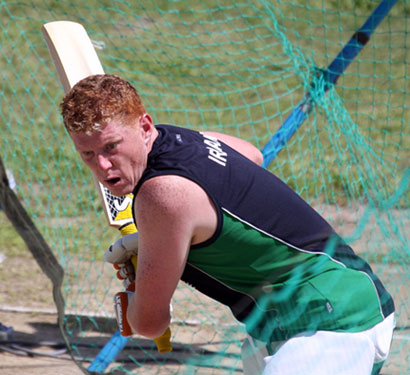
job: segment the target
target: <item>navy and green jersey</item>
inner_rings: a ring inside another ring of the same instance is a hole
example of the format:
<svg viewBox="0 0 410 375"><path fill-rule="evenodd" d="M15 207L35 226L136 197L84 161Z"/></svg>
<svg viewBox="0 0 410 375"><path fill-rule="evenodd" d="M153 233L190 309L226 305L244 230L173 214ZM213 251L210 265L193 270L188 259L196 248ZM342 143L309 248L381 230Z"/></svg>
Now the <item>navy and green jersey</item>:
<svg viewBox="0 0 410 375"><path fill-rule="evenodd" d="M191 247L182 279L206 295L228 306L238 320L244 323L249 334L258 339L268 341L285 339L303 331L327 330L338 331L358 331L368 329L381 321L395 309L390 295L365 261L358 257L319 214L289 187L273 174L257 165L214 137L187 129L168 125L157 125L159 134L148 157L147 167L134 191L135 197L141 185L150 178L163 175L177 175L192 180L204 189L215 206L218 219L217 229L209 240Z"/></svg>

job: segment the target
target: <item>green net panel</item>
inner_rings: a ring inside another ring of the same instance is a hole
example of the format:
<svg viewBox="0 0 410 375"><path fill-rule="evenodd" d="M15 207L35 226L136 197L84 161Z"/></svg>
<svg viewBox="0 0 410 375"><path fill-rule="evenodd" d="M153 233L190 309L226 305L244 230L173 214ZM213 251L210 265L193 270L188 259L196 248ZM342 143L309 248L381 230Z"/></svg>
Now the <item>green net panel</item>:
<svg viewBox="0 0 410 375"><path fill-rule="evenodd" d="M89 33L105 71L121 76L134 83L156 123L168 123L199 130L219 131L246 139L262 149L310 89L321 68L326 68L378 5L378 0L301 0L295 1L232 0L170 1L82 0L62 1L32 0L10 1L0 0L0 72L2 80L0 94L0 149L3 162L15 178L17 193L64 269L65 331L76 357L86 369L116 331L112 302L113 295L122 288L111 267L102 261L105 250L121 234L108 226L90 173L82 164L63 128L58 108L63 92L41 32L43 23L59 20L69 20L81 23ZM410 209L409 194L410 164L410 0L400 0L392 9L374 32L367 44L326 95L317 97L309 116L268 167L321 213L359 254L369 261L395 299L397 325L390 355L382 374L406 374L410 372L409 341L410 295L409 248ZM245 334L243 327L233 319L227 309L181 283L173 299L172 341L175 349L171 354L158 354L151 340L135 336L107 368L118 374L136 372L147 374L241 374L240 346Z"/></svg>

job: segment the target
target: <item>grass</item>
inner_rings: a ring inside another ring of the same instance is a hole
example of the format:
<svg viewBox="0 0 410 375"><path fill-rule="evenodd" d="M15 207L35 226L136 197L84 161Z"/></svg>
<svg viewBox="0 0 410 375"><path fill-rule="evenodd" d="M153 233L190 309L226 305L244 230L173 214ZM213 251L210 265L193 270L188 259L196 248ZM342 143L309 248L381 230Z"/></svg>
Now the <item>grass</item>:
<svg viewBox="0 0 410 375"><path fill-rule="evenodd" d="M0 253L6 256L20 256L24 254L27 250L24 248L25 246L23 241L16 231L12 226L5 215L3 211L0 211Z"/></svg>
<svg viewBox="0 0 410 375"><path fill-rule="evenodd" d="M0 103L0 157L16 178L18 195L65 270L63 290L67 308L87 312L101 309L111 311L111 295L121 287L113 281L113 271L101 263L106 247L119 236L117 230L107 228L100 200L89 172L80 161L62 125L58 109L63 94L40 30L44 22L65 19L81 22L99 47L97 51L106 72L121 75L136 86L156 122L180 125L195 129L211 129L239 136L262 148L302 98L314 76L313 66L326 67L379 2L351 0L235 1L230 0L174 1L165 0L124 2L117 0L72 0L68 2L52 0L24 0L17 2L0 0ZM273 162L269 168L320 210L333 214L332 224L351 237L362 224L361 233L355 238L361 255L373 263L406 264L408 249L409 194L407 189L410 115L408 104L408 58L410 6L409 2L398 2L367 45L339 80L337 87L322 100L295 136ZM15 303L23 295L29 304L36 298L39 306L52 305L51 294L21 239L0 210L0 252L6 255L13 267L0 264L0 302ZM196 292L195 299L188 295L179 296L174 307L176 317L193 317L207 324L223 313L219 308L210 309ZM399 278L406 279L405 274L390 274L392 290L400 287ZM365 211L370 199L385 211ZM32 283L25 293L21 288L27 284L27 273ZM189 333L198 337L199 329L191 327ZM7 286L11 279L16 286L11 292ZM373 212L369 221L363 221L367 212ZM406 303L396 298L405 312ZM407 314L398 313L398 317L404 321Z"/></svg>
<svg viewBox="0 0 410 375"><path fill-rule="evenodd" d="M41 219L35 220L35 224L47 241L50 247L55 251L59 261L63 265L71 256L79 256L84 260L90 261L103 260L103 256L109 245L116 239L118 235L114 229L107 229L104 222L104 217L97 218L93 224L87 223L86 217L70 217L47 220ZM29 251L26 245L15 229L9 221L4 212L0 209L0 253L8 257L20 257L27 256Z"/></svg>
<svg viewBox="0 0 410 375"><path fill-rule="evenodd" d="M99 47L97 51L106 71L124 76L137 87L156 122L175 124L192 128L217 130L239 136L261 148L302 98L313 77L312 66L326 67L377 5L377 1L307 1L235 2L226 0L193 2L177 1L134 2L73 0L69 2L29 0L21 2L0 2L0 68L2 79L0 94L1 158L17 179L17 192L23 203L61 258L72 252L90 259L101 258L101 251L118 234L113 230L106 230L101 204L89 172L80 162L62 125L58 109L63 94L40 30L43 23L64 18L81 22ZM269 167L306 199L348 205L354 200L381 202L398 191L408 164L410 115L407 102L408 70L407 57L409 3L399 2L380 26L368 44L340 79L336 88L326 96L295 136ZM396 206L408 206L408 194L405 189L395 202ZM3 235L6 242L14 235L6 231Z"/></svg>

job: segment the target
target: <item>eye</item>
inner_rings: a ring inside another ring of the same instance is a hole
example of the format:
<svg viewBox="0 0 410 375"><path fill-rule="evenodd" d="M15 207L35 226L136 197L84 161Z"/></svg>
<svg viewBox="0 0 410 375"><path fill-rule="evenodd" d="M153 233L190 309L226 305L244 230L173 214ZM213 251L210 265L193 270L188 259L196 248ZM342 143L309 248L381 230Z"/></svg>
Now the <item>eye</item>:
<svg viewBox="0 0 410 375"><path fill-rule="evenodd" d="M110 143L108 144L104 146L106 147L104 147L106 151L112 151L116 148L117 144L118 143Z"/></svg>
<svg viewBox="0 0 410 375"><path fill-rule="evenodd" d="M93 151L82 151L81 154L83 158L88 160L92 158L94 154Z"/></svg>

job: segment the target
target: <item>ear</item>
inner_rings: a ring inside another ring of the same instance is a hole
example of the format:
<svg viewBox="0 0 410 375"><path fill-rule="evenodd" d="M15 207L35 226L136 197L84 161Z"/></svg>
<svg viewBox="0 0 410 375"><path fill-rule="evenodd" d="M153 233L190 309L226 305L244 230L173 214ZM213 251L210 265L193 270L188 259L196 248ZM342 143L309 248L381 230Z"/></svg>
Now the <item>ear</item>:
<svg viewBox="0 0 410 375"><path fill-rule="evenodd" d="M151 117L148 113L145 113L139 117L139 121L141 126L145 131L149 131L154 125Z"/></svg>
<svg viewBox="0 0 410 375"><path fill-rule="evenodd" d="M139 117L139 123L145 135L145 141L147 144L150 140L154 129L154 125L151 116L147 113L145 113Z"/></svg>

